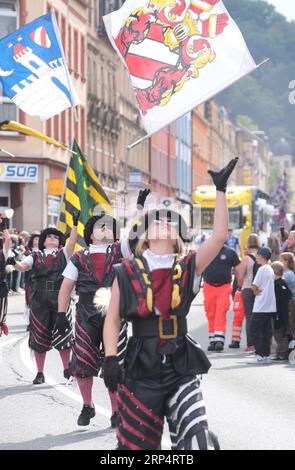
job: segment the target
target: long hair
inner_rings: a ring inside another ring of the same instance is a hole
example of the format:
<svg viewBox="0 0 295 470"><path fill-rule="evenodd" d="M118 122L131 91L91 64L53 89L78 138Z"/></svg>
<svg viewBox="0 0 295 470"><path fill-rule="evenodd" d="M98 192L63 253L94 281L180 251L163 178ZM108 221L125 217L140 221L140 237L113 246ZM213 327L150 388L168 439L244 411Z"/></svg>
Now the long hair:
<svg viewBox="0 0 295 470"><path fill-rule="evenodd" d="M259 249L260 247L260 241L258 235L254 233L250 234L247 240L247 248L250 249Z"/></svg>
<svg viewBox="0 0 295 470"><path fill-rule="evenodd" d="M294 272L295 270L295 266L294 257L292 253L285 252L280 255L281 259L282 259L287 262L288 269L289 269Z"/></svg>
<svg viewBox="0 0 295 470"><path fill-rule="evenodd" d="M139 257L141 257L144 251L148 249L149 248L148 231L145 231L143 236L138 242L135 251L135 255ZM181 256L184 252L184 245L183 241L179 238L177 238L174 247L174 252L180 255Z"/></svg>

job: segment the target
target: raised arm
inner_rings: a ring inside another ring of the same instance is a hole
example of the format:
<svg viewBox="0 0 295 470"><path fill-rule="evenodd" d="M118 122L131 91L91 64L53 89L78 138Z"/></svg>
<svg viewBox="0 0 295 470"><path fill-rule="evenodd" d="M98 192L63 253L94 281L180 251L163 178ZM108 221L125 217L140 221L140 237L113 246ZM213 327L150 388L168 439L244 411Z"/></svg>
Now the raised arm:
<svg viewBox="0 0 295 470"><path fill-rule="evenodd" d="M126 241L125 239L121 241L121 244L124 257L128 258L132 256L132 242L136 245L137 237L137 221L141 218L145 203L146 199L150 193L150 189L143 189L145 190L140 190L137 199L137 208L136 215L133 221L132 220L131 228L129 232Z"/></svg>
<svg viewBox="0 0 295 470"><path fill-rule="evenodd" d="M196 272L198 276L200 275L217 255L223 246L228 234L228 213L226 197L226 189L228 180L236 165L239 158L235 158L229 162L229 164L219 172L211 171L207 171L211 176L216 187L216 205L214 213L213 233L209 239L202 244L196 254Z"/></svg>
<svg viewBox="0 0 295 470"><path fill-rule="evenodd" d="M74 252L76 243L77 243L78 234L77 233L77 228L80 214L80 210L79 212L75 213L72 214L73 220L73 227L72 227L69 240L66 246L66 250L68 258L70 258Z"/></svg>
<svg viewBox="0 0 295 470"><path fill-rule="evenodd" d="M7 259L9 252L9 251L11 247L11 240L9 232L7 228L6 227L3 231L4 239L3 247L3 251L5 259Z"/></svg>

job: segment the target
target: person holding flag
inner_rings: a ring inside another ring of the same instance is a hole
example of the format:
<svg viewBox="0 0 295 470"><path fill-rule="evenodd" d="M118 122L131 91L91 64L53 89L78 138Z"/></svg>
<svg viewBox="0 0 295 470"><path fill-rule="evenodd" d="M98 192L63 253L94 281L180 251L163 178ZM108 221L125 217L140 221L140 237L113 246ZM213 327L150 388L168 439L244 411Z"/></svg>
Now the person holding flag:
<svg viewBox="0 0 295 470"><path fill-rule="evenodd" d="M201 374L207 373L211 365L199 344L187 334L186 317L199 288L201 274L219 252L226 240L228 227L228 213L225 194L228 180L238 161L237 157L219 172L209 171L217 190L217 194L213 234L196 252L191 251L183 257L183 243L189 239L185 222L180 214L166 209L150 211L142 220L140 240L137 245L135 258L114 267L116 277L113 283L110 303L105 322L103 335L105 347L104 378L105 384L112 392L118 390L118 403L119 423L117 427L118 450L153 450L160 449L163 430L164 416L168 422L173 450L212 450L219 447L217 439L209 430L200 385ZM133 336L129 339L124 364L124 379L117 357L117 340L122 319L132 322Z"/></svg>
<svg viewBox="0 0 295 470"><path fill-rule="evenodd" d="M70 368L71 374L76 377L83 400L83 407L76 423L81 426L87 426L95 415L95 410L92 399L93 377L98 376L100 360L100 348L102 344L102 334L104 320L110 297L110 288L113 282L115 274L113 269L114 265L121 262L122 258L129 258L132 254L128 241L124 239L119 243L119 225L116 219L102 211L100 215L92 216L85 225L84 237L87 248L76 252L71 258L63 273L64 279L60 289L58 300L58 311L57 328L62 336L69 326L66 314L71 293L75 287L79 298L76 308L75 340ZM125 352L127 328L125 321L120 326L120 333L118 343L118 361L122 360ZM112 408L111 426L115 427L117 423L117 404L116 393L110 390L110 397ZM141 212L150 190L140 190L137 202L137 209Z"/></svg>
<svg viewBox="0 0 295 470"><path fill-rule="evenodd" d="M9 258L6 263L14 265L15 269L22 272L32 270L34 277L34 284L31 303L30 322L29 347L34 351L37 365L37 374L32 384L41 384L45 382L44 371L44 365L47 353L53 346L59 351L63 365L64 373L64 377L68 379L70 377L68 367L70 360L72 341L72 332L71 319L68 319L67 328L63 331L63 335L57 337L55 324L57 319L58 307L57 303L59 290L62 282L62 274L66 266L69 259L73 254L77 240L77 227L80 213L73 213L73 227L67 245L65 246L66 238L60 231L53 227L48 227L41 232L39 239L39 251L34 251L21 262L17 262L14 258Z"/></svg>

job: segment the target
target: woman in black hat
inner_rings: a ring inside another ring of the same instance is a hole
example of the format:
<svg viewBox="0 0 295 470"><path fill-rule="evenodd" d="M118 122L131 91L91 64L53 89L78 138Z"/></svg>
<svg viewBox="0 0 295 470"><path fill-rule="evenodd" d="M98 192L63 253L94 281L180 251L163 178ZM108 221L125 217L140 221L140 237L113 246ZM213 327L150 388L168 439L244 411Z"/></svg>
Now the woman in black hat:
<svg viewBox="0 0 295 470"><path fill-rule="evenodd" d="M24 316L27 326L27 331L29 331L30 315L31 306L33 289L33 275L32 270L29 270L24 273L25 301ZM33 252L39 251L39 244L40 232L36 231L31 233L30 237L26 246L25 252L25 256L29 256Z"/></svg>
<svg viewBox="0 0 295 470"><path fill-rule="evenodd" d="M111 298L103 333L105 347L104 378L106 386L113 391L117 390L118 384L119 424L117 428L118 449L140 450L160 449L165 416L168 422L173 449L182 450L218 448L218 441L209 430L200 385L200 375L207 372L210 367L210 363L198 344L187 333L186 317L198 291L201 273L215 257L222 247L227 237L228 223L228 214L225 195L227 182L237 162L235 158L220 172L209 171L217 190L213 234L199 249L197 253L192 251L183 257L183 242L188 240L187 229L183 217L172 211L154 211L148 214L142 219L140 228L141 236L137 244L135 258L115 266L116 278L113 284ZM133 323L133 336L129 339L124 364L125 378L116 357L118 334L122 318Z"/></svg>
<svg viewBox="0 0 295 470"><path fill-rule="evenodd" d="M65 235L54 227L48 227L41 232L39 239L39 251L33 252L21 262L11 261L17 270L24 272L31 269L34 279L30 317L30 325L29 346L33 351L34 349L38 372L33 382L35 384L41 384L45 382L44 371L44 365L47 352L54 346L59 352L62 360L65 378L69 378L68 366L70 358L72 341L72 329L69 320L63 335L56 335L55 331L55 326L58 310L57 305L58 294L62 281L62 274L66 266L69 259L73 254L77 240L77 228L80 212L73 215L73 226L68 243L65 247Z"/></svg>
<svg viewBox="0 0 295 470"><path fill-rule="evenodd" d="M72 290L75 286L79 298L76 308L75 340L70 368L72 375L76 377L83 400L83 407L78 418L78 425L86 426L95 415L95 411L92 399L93 377L98 375L100 366L103 324L110 297L110 288L114 279L113 265L118 263L124 258L130 257L131 253L125 239L119 242L120 234L120 227L116 219L105 213L89 218L84 231L84 237L87 248L75 253L71 258L67 267L63 273L64 278L59 295L59 311L57 327L63 332L66 311ZM127 326L124 322L120 327L120 331L118 343L118 362L125 355ZM110 396L112 407L111 425L115 428L117 405L116 394L111 391ZM143 207L150 190L141 190L137 200L138 209Z"/></svg>

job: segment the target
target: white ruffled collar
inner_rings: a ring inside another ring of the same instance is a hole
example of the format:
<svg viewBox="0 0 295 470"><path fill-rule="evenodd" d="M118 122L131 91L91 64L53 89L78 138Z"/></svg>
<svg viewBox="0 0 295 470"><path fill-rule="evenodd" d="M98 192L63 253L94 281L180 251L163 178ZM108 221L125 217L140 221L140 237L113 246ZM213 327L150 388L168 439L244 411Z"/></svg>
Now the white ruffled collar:
<svg viewBox="0 0 295 470"><path fill-rule="evenodd" d="M176 253L172 253L163 255L159 255L154 253L149 249L148 249L143 252L143 256L146 260L148 264L150 271L157 269L171 269L174 263L176 255Z"/></svg>
<svg viewBox="0 0 295 470"><path fill-rule="evenodd" d="M110 246L109 244L97 245L90 244L89 246L89 250L90 254L101 253L106 253L109 246Z"/></svg>

